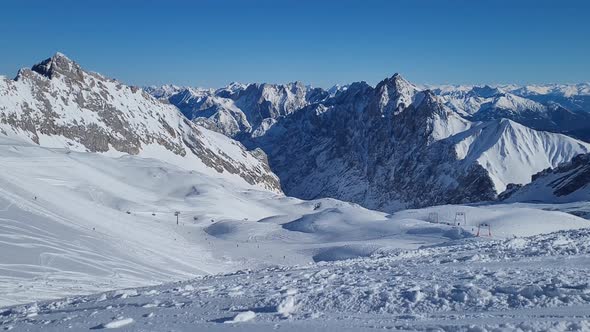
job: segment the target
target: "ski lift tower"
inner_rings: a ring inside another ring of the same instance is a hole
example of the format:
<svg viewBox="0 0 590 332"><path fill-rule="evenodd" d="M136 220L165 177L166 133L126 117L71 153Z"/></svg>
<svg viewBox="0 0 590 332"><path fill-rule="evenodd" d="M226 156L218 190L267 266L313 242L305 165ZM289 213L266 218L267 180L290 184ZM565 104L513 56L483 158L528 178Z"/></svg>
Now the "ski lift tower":
<svg viewBox="0 0 590 332"><path fill-rule="evenodd" d="M174 214L176 217L177 218L176 223L178 226L179 222L179 218L180 212L178 211L177 210Z"/></svg>
<svg viewBox="0 0 590 332"><path fill-rule="evenodd" d="M467 223L466 218L466 213L462 211L458 211L460 212L456 212L455 217L455 226L461 226L462 223L464 227Z"/></svg>
<svg viewBox="0 0 590 332"><path fill-rule="evenodd" d="M480 233L480 231L483 227L484 231L486 227L488 231L488 232L487 236L490 237L492 236L491 229L491 225L487 223L482 223L478 225L477 233L476 235L477 237L484 236L484 235Z"/></svg>

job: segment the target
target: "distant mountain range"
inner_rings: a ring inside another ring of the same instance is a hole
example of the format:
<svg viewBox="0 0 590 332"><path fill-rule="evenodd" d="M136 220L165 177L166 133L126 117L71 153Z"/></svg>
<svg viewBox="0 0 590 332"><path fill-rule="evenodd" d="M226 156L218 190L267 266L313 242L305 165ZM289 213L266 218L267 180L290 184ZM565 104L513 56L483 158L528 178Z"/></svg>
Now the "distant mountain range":
<svg viewBox="0 0 590 332"><path fill-rule="evenodd" d="M170 86L146 88L149 93L176 106L190 119L196 123L234 138L250 148L260 148L267 153L271 167L281 180L283 190L289 195L309 199L327 196L358 203L370 208L388 211L446 203L461 203L495 199L511 183L524 184L529 182L532 175L548 167L555 167L581 153L589 152L590 144L578 139L590 138L590 108L583 102L590 94L590 85L512 86L457 86L423 87L410 83L398 73L373 87L363 82L334 87L328 90L307 87L300 82L283 85L269 84L232 84L222 89L199 89Z"/></svg>
<svg viewBox="0 0 590 332"><path fill-rule="evenodd" d="M507 118L535 129L566 134L590 142L590 83L577 84L517 85L476 86L466 85L412 85L419 90L431 90L435 95L440 96L446 105L466 118L475 121L483 121L492 119ZM184 87L170 85L144 88L151 94L162 100L167 100L178 107L189 118L194 119L203 125L232 136L250 132L256 135L269 126L277 118L288 114L309 104L321 102L346 90L350 85L337 85L327 90L307 86L299 81L287 84L247 84L233 83L223 89L208 89Z"/></svg>
<svg viewBox="0 0 590 332"><path fill-rule="evenodd" d="M44 146L118 156L128 154L157 159L189 169L230 180L245 187L258 188L306 199L333 197L383 211L450 203L462 203L494 200L508 188L511 192L530 182L533 175L548 168L558 169L578 155L590 152L590 144L581 140L589 136L588 84L533 86L451 86L425 87L412 84L397 73L374 86L359 82L326 90L307 86L299 82L287 84L233 84L221 89L188 88L169 85L142 89L129 86L84 69L60 53L29 68L20 70L15 79L0 77L0 134Z"/></svg>
<svg viewBox="0 0 590 332"><path fill-rule="evenodd" d="M515 86L506 86L492 87L488 86L478 87L437 88L433 91L442 97L446 105L473 121L483 121L500 118L507 118L535 129L567 134L586 141L590 141L590 84L579 84L577 85L566 85L528 86L521 87Z"/></svg>

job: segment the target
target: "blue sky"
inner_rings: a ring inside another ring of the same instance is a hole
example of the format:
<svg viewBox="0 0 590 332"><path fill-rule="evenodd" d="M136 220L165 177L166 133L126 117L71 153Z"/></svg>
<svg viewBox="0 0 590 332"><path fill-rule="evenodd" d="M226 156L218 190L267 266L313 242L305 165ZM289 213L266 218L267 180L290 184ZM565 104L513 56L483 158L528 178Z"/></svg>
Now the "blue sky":
<svg viewBox="0 0 590 332"><path fill-rule="evenodd" d="M20 67L28 67L60 50L84 67L118 79L126 83L140 85L171 83L185 85L219 87L232 81L249 82L286 82L298 80L317 86L328 87L334 84L363 80L373 84L397 71L416 83L533 83L590 81L590 1L466 0L404 0L324 1L238 0L168 1L132 0L56 0L52 1L2 0L0 4L0 73L12 77Z"/></svg>

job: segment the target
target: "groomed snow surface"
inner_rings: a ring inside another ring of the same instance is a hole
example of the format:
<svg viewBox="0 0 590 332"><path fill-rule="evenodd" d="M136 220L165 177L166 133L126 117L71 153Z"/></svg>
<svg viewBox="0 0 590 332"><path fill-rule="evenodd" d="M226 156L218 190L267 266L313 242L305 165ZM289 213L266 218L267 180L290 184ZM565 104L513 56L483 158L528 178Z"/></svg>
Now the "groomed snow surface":
<svg viewBox="0 0 590 332"><path fill-rule="evenodd" d="M330 199L304 201L244 187L194 171L188 171L157 160L126 156L116 158L42 147L2 138L0 145L0 310L0 329L20 331L51 331L105 329L149 331L282 330L328 330L351 331L388 329L393 330L589 330L590 311L590 240L589 221L560 211L560 205L511 204L476 206L442 206L399 212L393 215L367 210L357 205ZM563 210L588 209L587 204L581 203ZM180 212L178 226L174 214Z"/></svg>

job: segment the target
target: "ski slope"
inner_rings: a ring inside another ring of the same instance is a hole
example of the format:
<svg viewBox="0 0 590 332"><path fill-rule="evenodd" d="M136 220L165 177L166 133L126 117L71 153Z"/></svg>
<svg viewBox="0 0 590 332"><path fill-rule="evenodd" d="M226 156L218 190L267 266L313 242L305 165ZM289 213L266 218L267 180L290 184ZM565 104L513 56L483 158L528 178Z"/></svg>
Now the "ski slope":
<svg viewBox="0 0 590 332"><path fill-rule="evenodd" d="M110 157L99 154L47 148L2 137L0 144L0 291L0 306L122 288L144 286L249 268L301 265L317 262L362 257L398 249L414 249L474 236L473 225L489 222L496 238L539 234L562 229L577 229L588 225L587 221L566 213L506 205L502 208L449 206L399 212L393 215L367 210L357 205L330 199L304 201L236 185L195 171L190 171L156 160L132 156ZM428 222L431 209L437 209L443 222L445 213L451 218L459 211L466 211L469 223L461 228ZM178 226L174 214L180 212Z"/></svg>
<svg viewBox="0 0 590 332"><path fill-rule="evenodd" d="M22 331L46 331L119 329L125 331L368 331L383 330L406 331L588 331L590 327L590 288L587 277L590 272L590 230L565 231L525 238L483 241L474 239L414 250L398 250L365 258L292 267L275 267L257 270L244 270L229 274L201 277L189 281L144 288L122 290L87 296L78 296L0 309L0 327Z"/></svg>

